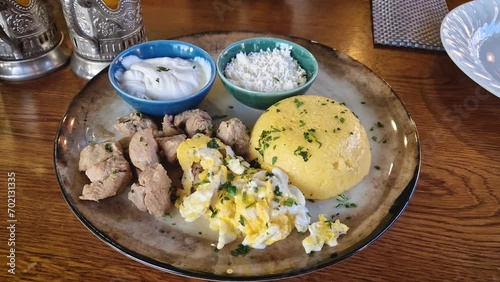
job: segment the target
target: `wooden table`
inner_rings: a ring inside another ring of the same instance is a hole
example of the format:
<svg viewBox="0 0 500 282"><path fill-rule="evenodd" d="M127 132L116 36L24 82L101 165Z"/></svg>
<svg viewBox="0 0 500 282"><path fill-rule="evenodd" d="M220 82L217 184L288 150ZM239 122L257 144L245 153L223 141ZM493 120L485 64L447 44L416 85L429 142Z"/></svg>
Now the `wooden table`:
<svg viewBox="0 0 500 282"><path fill-rule="evenodd" d="M336 48L368 66L388 82L398 94L416 121L422 144L422 167L418 187L407 209L393 227L378 240L360 253L336 265L288 281L351 281L362 280L395 281L407 280L416 281L500 281L500 100L477 85L455 66L446 53L373 46L370 0L306 1L239 1L219 0L163 1L143 0L143 13L149 39L163 39L197 32L221 30L246 30L272 32L311 39ZM0 82L0 152L1 187L0 200L2 224L0 230L0 281L193 281L150 268L128 258L110 248L89 232L71 212L62 196L55 177L53 163L53 143L59 122L70 101L87 82L77 77L66 67L43 78L20 83ZM9 231L6 227L8 175L11 171L15 173L16 193L16 275L9 274L7 263ZM466 1L453 0L448 2L450 9Z"/></svg>

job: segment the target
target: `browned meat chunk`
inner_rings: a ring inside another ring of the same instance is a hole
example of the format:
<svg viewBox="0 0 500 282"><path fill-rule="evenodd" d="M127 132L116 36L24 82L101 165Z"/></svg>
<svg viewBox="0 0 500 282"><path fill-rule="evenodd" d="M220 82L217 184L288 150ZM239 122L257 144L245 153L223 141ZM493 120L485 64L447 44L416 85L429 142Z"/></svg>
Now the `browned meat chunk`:
<svg viewBox="0 0 500 282"><path fill-rule="evenodd" d="M129 154L131 161L135 167L143 171L149 166L159 162L158 153L158 145L153 136L152 129L145 129L134 134L130 141L129 148Z"/></svg>
<svg viewBox="0 0 500 282"><path fill-rule="evenodd" d="M120 117L114 127L121 133L123 137L131 136L137 132L145 129L150 128L154 131L157 131L157 127L153 120L146 116L145 116L139 112L133 112L127 117Z"/></svg>
<svg viewBox="0 0 500 282"><path fill-rule="evenodd" d="M116 195L130 182L132 175L129 164L122 154L121 147L118 143L111 142L107 142L94 145L90 145L83 149L80 155L80 170L84 171L92 183L84 186L80 199L85 200L91 200L98 201Z"/></svg>
<svg viewBox="0 0 500 282"><path fill-rule="evenodd" d="M161 148L166 158L169 163L173 163L177 161L177 148L182 141L186 140L186 135L182 134L179 134L174 136L157 138L156 140L158 144Z"/></svg>
<svg viewBox="0 0 500 282"><path fill-rule="evenodd" d="M79 171L85 171L94 165L106 160L113 156L123 156L123 149L121 145L117 142L110 141L112 142L106 142L93 145L89 145L83 149L80 153L79 166Z"/></svg>
<svg viewBox="0 0 500 282"><path fill-rule="evenodd" d="M165 115L163 119L162 125L162 129L164 134L164 136L168 137L178 135L183 133L184 132L173 124L174 118L174 116L172 115Z"/></svg>
<svg viewBox="0 0 500 282"><path fill-rule="evenodd" d="M128 195L129 200L131 200L138 209L142 211L147 211L151 214L157 217L162 217L170 210L171 206L170 194L171 180L167 174L167 173L161 164L158 163L150 166L139 175L139 184L133 184Z"/></svg>
<svg viewBox="0 0 500 282"><path fill-rule="evenodd" d="M232 118L228 120L221 122L217 130L216 135L223 143L230 146L234 150L237 155L243 156L247 154L248 150L249 143L250 137L248 133L248 128L237 118Z"/></svg>
<svg viewBox="0 0 500 282"><path fill-rule="evenodd" d="M174 117L174 125L179 128L184 129L188 137L192 137L197 133L201 133L206 135L211 136L213 132L212 120L209 114L203 110L197 109L189 110L183 112L179 114Z"/></svg>

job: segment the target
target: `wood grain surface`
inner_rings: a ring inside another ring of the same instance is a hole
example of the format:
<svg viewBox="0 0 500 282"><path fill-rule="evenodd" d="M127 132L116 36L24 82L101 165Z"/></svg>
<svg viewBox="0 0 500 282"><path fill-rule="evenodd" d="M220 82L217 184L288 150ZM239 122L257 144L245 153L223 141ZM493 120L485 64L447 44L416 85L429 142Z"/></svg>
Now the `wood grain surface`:
<svg viewBox="0 0 500 282"><path fill-rule="evenodd" d="M338 0L334 1L306 0L273 1L197 0L163 1L143 0L143 13L148 39L164 39L192 33L221 30L246 30L279 33L314 40L335 48L366 65L390 84L403 101L416 122L422 145L422 167L417 189L407 209L391 229L374 243L356 255L338 264L303 276L287 279L287 281L430 281L500 281L500 100L476 84L455 66L445 52L373 46L370 0ZM59 122L70 102L87 82L77 77L68 66L40 79L17 83L0 81L0 231L0 281L195 281L145 266L128 258L109 247L88 231L73 214L62 197L54 172L53 159L54 140ZM16 184L16 275L8 274L9 236L7 217L7 200L8 172L14 172ZM466 1L448 1L450 10ZM61 12L57 11L61 28L65 28Z"/></svg>

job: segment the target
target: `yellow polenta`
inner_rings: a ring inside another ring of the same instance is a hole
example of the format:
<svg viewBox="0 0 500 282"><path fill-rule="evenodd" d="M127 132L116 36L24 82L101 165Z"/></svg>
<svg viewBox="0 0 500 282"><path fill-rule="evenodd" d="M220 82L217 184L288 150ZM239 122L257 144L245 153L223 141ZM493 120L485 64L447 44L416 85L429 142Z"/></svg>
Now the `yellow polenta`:
<svg viewBox="0 0 500 282"><path fill-rule="evenodd" d="M302 191L306 198L313 199L324 199L336 196L351 188L362 180L369 172L371 160L371 155L369 143L366 132L356 115L343 104L325 97L305 95L288 98L281 101L268 108L258 119L252 130L250 144L249 157L258 161L263 168L270 169L275 166L280 168L288 174L290 181Z"/></svg>

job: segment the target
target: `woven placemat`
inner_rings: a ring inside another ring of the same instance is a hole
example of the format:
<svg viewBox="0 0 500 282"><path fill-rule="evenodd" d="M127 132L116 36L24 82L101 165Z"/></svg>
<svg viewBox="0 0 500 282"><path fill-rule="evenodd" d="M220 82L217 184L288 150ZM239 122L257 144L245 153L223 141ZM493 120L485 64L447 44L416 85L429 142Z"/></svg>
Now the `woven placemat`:
<svg viewBox="0 0 500 282"><path fill-rule="evenodd" d="M440 38L440 26L445 16L449 11L445 0L372 0L372 12L374 43L383 45L419 48L431 50L444 50Z"/></svg>

